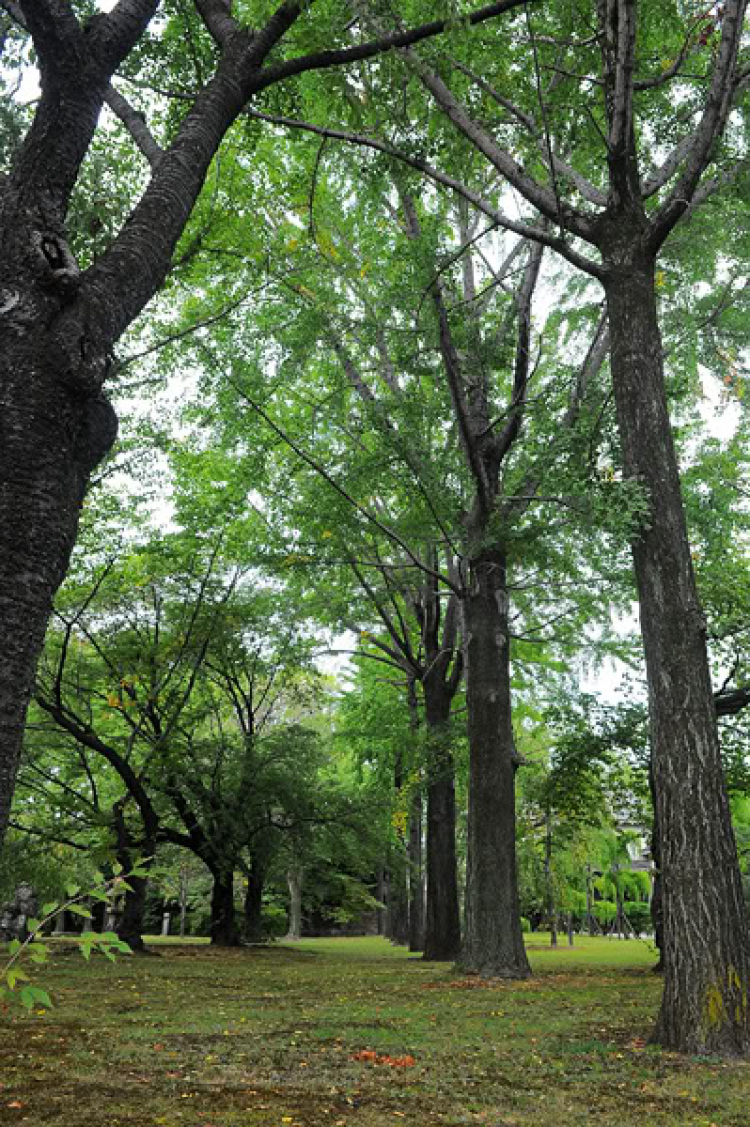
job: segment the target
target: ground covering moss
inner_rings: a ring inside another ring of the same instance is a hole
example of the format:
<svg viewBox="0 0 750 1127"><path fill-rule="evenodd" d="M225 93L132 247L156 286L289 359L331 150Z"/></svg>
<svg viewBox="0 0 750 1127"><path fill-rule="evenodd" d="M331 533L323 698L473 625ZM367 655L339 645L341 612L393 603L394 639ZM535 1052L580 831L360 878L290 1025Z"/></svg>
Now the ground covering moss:
<svg viewBox="0 0 750 1127"><path fill-rule="evenodd" d="M194 944L154 945L162 957L83 961L57 947L50 966L40 970L56 1004L51 1013L7 1010L0 1015L0 1123L71 1127L361 1127L486 1124L490 1127L582 1127L586 1125L732 1127L750 1126L750 1062L683 1058L648 1045L647 1038L658 1004L661 983L650 971L655 958L648 944L631 941L577 939L575 947L550 950L536 935L528 937L534 977L524 982L488 981L457 975L450 966L425 962L380 939L313 940L231 951Z"/></svg>

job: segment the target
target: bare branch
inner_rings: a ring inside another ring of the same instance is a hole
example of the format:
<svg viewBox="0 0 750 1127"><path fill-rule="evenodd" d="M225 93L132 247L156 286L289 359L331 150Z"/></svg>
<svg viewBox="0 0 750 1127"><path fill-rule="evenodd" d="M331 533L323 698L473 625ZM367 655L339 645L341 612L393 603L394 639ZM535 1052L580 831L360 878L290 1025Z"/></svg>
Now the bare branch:
<svg viewBox="0 0 750 1127"><path fill-rule="evenodd" d="M696 141L696 133L691 133L685 137L674 147L660 167L652 172L643 183L642 194L644 199L648 198L657 192L675 173L682 162L692 149Z"/></svg>
<svg viewBox="0 0 750 1127"><path fill-rule="evenodd" d="M538 279L544 247L537 243L532 249L530 257L516 301L518 321L518 335L516 344L514 381L507 422L501 433L497 438L493 451L493 457L499 466L503 461L515 442L519 434L525 406L529 375L530 340L531 332L531 307L533 295Z"/></svg>
<svg viewBox="0 0 750 1127"><path fill-rule="evenodd" d="M120 120L127 130L139 150L154 169L163 155L163 150L158 144L149 130L144 116L130 105L127 101L111 84L105 95L105 102Z"/></svg>

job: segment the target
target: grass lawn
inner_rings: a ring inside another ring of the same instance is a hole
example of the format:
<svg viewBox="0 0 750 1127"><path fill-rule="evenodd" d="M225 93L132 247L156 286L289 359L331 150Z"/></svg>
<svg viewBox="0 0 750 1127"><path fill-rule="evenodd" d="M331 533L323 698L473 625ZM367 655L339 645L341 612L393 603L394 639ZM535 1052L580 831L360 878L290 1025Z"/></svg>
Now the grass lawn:
<svg viewBox="0 0 750 1127"><path fill-rule="evenodd" d="M161 957L84 960L60 946L37 978L52 994L56 1009L29 1015L16 1009L0 1012L0 1123L75 1127L361 1127L484 1124L488 1127L687 1126L750 1127L750 1062L684 1058L646 1045L661 986L650 970L654 956L647 943L577 938L575 948L548 949L538 935L528 937L535 978L523 983L466 979L444 964L426 963L381 939L313 940L233 951L214 950L202 944L153 943Z"/></svg>

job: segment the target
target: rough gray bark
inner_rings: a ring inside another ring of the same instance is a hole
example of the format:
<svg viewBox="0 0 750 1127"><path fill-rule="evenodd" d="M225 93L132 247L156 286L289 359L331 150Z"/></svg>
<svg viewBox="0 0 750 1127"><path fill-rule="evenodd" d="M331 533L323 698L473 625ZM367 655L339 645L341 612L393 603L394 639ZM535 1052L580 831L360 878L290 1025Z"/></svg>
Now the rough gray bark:
<svg viewBox="0 0 750 1127"><path fill-rule="evenodd" d="M531 974L521 930L517 885L515 835L514 746L511 722L510 676L510 639L505 560L501 551L488 549L472 558L467 595L464 601L466 641L468 729L470 762L465 935L459 962L464 969L488 977L524 978Z"/></svg>
<svg viewBox="0 0 750 1127"><path fill-rule="evenodd" d="M652 760L662 882L664 993L653 1039L666 1046L694 1052L720 1051L745 1052L750 1048L750 936L720 755L715 705L706 652L706 626L695 584L664 385L662 351L654 294L655 256L634 253L633 224L628 232L619 227L607 283L612 349L612 369L625 474L641 483L649 499L649 516L632 544L648 679Z"/></svg>

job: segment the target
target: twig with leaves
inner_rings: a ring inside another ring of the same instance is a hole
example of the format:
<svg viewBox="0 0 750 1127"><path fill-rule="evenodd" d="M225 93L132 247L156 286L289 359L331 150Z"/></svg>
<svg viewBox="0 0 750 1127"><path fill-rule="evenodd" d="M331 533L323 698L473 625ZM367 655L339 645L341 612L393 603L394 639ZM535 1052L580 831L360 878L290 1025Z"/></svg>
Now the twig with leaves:
<svg viewBox="0 0 750 1127"><path fill-rule="evenodd" d="M146 870L142 859L125 875L118 864L113 864L113 876L99 885L84 891L74 885L66 886L67 898L62 903L50 902L42 906L39 918L29 918L26 922L27 935L25 939L13 939L8 946L8 958L0 970L0 1006L6 1008L17 999L29 1012L36 1004L51 1008L53 1004L47 991L33 984L27 971L29 963L43 966L48 961L50 946L42 940L46 927L63 913L68 912L90 920L93 914L85 902L94 899L109 906L119 894L128 890L127 879L132 876L146 876ZM99 932L85 931L80 935L72 938L87 961L93 952L99 952L111 961L115 961L117 953L130 954L132 949L112 931Z"/></svg>

